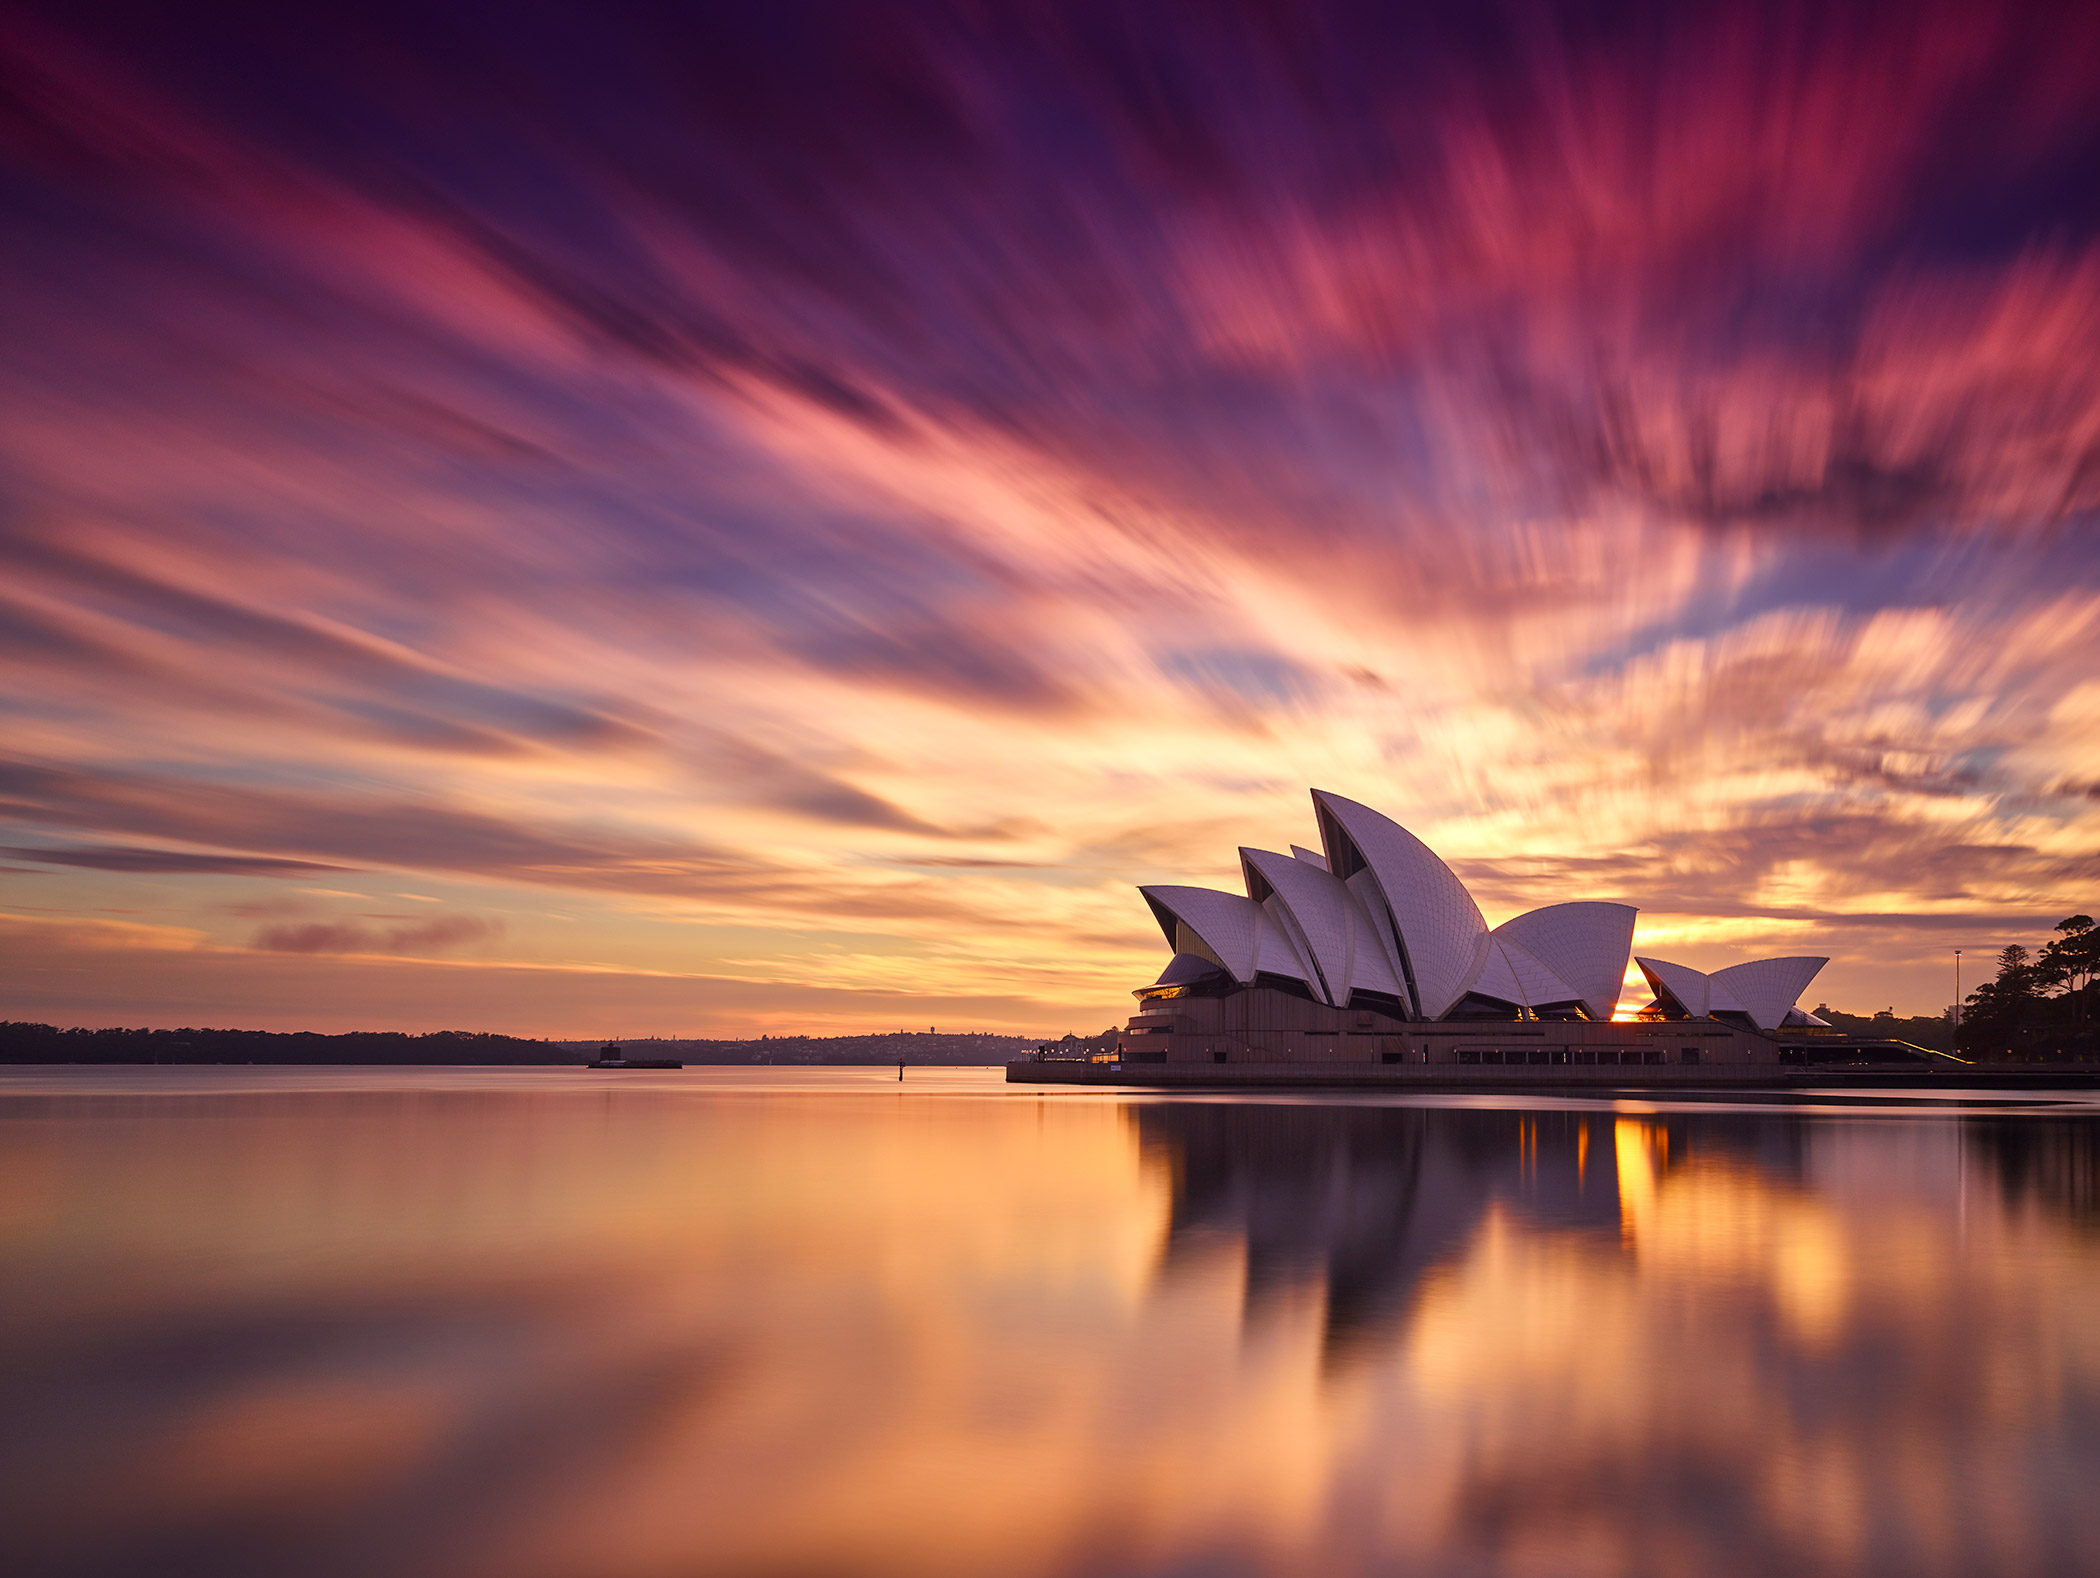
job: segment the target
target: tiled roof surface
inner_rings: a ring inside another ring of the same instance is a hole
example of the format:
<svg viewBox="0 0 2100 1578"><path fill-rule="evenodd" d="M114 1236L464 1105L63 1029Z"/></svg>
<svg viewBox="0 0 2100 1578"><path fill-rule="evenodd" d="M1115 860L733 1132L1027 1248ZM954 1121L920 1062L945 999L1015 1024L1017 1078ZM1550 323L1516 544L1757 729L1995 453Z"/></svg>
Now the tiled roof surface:
<svg viewBox="0 0 2100 1578"><path fill-rule="evenodd" d="M1428 847L1389 818L1361 804L1324 791L1314 791L1315 801L1328 810L1372 869L1398 928L1420 997L1419 1009L1426 1018L1440 1018L1471 986L1485 964L1489 947L1488 930L1478 907L1460 880Z"/></svg>
<svg viewBox="0 0 2100 1578"><path fill-rule="evenodd" d="M1580 901L1548 906L1519 915L1495 929L1495 937L1513 942L1573 988L1573 995L1581 1000L1594 1020L1609 1020L1621 992L1637 913L1633 905Z"/></svg>

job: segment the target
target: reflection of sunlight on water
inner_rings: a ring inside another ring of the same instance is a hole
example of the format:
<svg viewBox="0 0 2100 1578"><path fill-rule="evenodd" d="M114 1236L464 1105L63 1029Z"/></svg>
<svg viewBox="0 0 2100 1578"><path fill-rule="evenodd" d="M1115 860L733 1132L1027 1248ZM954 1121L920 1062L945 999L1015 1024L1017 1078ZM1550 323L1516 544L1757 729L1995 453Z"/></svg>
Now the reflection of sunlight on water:
<svg viewBox="0 0 2100 1578"><path fill-rule="evenodd" d="M1730 1162L1692 1161L1659 1182L1668 1166L1668 1136L1659 1123L1622 1119L1615 1123L1615 1146L1626 1241L1649 1274L1690 1289L1703 1284L1735 1283L1745 1291L1767 1287L1796 1342L1810 1346L1831 1342L1843 1329L1851 1253L1831 1212L1820 1202Z"/></svg>
<svg viewBox="0 0 2100 1578"><path fill-rule="evenodd" d="M1622 1228L1629 1248L1638 1244L1642 1221L1652 1219L1655 1196L1655 1164L1648 1148L1657 1135L1655 1125L1621 1118L1614 1123L1615 1158L1617 1169Z"/></svg>
<svg viewBox="0 0 2100 1578"><path fill-rule="evenodd" d="M12 1442L0 1464L0 1515L38 1550L99 1571L283 1572L328 1549L343 1572L516 1575L1324 1572L2042 1574L2100 1567L2081 1488L2100 1467L2100 1244L2034 1185L2015 1197L1972 1183L1966 1239L1956 1221L1961 1130L1946 1120L1807 1123L1785 1114L1693 1116L770 1095L256 1098L8 1125L0 1165L17 1188L0 1233L0 1337L20 1359L0 1395ZM2020 1177L2081 1178L2061 1139Z"/></svg>

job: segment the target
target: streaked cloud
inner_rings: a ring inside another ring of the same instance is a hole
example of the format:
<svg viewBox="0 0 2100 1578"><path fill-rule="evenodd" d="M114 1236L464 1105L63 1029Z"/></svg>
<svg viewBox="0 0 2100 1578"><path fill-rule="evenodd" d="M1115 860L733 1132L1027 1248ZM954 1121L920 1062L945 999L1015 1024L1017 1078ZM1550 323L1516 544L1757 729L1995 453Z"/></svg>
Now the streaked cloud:
<svg viewBox="0 0 2100 1578"><path fill-rule="evenodd" d="M232 876L303 877L313 873L347 869L325 863L270 857L224 855L134 846L104 844L83 846L0 846L0 853L39 864L127 873L228 875Z"/></svg>
<svg viewBox="0 0 2100 1578"><path fill-rule="evenodd" d="M611 967L770 983L781 1014L821 1012L779 982L982 1002L987 1026L1099 1028L1156 954L1133 882L1233 880L1217 851L1309 840L1308 783L1387 806L1454 859L1490 906L1621 897L1706 964L1781 927L1836 939L1828 991L1936 1009L1943 949L2011 940L2091 902L2100 832L2100 706L2090 656L2100 614L2100 240L2085 196L2100 177L2100 21L2047 8L1862 5L1614 11L1514 4L1459 21L1389 11L1083 6L604 15L589 23L368 9L355 24L27 8L0 56L14 113L0 134L0 699L11 900L23 915L144 906L229 957L312 936L311 962L399 952L345 899L243 931L228 881L354 870L499 925L470 949L523 971ZM761 992L682 998L687 1028L785 1027ZM547 887L581 896L582 915L542 934Z"/></svg>
<svg viewBox="0 0 2100 1578"><path fill-rule="evenodd" d="M256 934L252 945L264 951L299 954L414 954L442 952L462 945L486 941L501 933L501 926L473 915L448 915L430 921L381 929L338 924L313 923L265 927Z"/></svg>

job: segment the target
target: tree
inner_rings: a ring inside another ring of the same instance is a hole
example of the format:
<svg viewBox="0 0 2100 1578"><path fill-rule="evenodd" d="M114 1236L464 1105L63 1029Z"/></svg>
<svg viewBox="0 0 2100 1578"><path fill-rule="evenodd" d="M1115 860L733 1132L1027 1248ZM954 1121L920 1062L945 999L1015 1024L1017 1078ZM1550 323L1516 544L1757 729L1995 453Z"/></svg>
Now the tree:
<svg viewBox="0 0 2100 1578"><path fill-rule="evenodd" d="M2035 980L2040 987L2057 991L2070 998L2074 1019L2083 1019L2085 989L2100 972L2100 930L2089 915L2076 914L2058 923L2054 930L2057 935L2044 948L2032 967Z"/></svg>
<svg viewBox="0 0 2100 1578"><path fill-rule="evenodd" d="M2017 944L1999 950L1997 978L1982 984L1964 1000L1960 1047L1979 1055L2038 1055L2052 1051L2089 1058L2100 1049L2092 1040L2090 1006L2100 995L2100 927L2088 914L2074 914L2057 923L2050 941L2036 954Z"/></svg>
<svg viewBox="0 0 2100 1578"><path fill-rule="evenodd" d="M2019 945L2010 945L2000 951L1997 978L1981 985L1966 998L1960 1034L1960 1047L1983 1052L2010 1052L2018 1031L2030 1016L2037 998L2035 966L2027 949Z"/></svg>

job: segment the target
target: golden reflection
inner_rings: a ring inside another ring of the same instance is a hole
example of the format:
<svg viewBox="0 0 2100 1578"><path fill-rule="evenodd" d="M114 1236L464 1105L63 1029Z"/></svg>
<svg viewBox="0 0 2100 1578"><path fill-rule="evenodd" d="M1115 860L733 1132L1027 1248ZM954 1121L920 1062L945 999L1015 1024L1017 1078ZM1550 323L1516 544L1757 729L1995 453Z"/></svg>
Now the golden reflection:
<svg viewBox="0 0 2100 1578"><path fill-rule="evenodd" d="M1655 1167L1650 1148L1653 1126L1636 1120L1620 1119L1614 1123L1614 1149L1618 1181L1622 1231L1630 1248L1639 1241L1641 1223L1652 1221L1656 1191Z"/></svg>
<svg viewBox="0 0 2100 1578"><path fill-rule="evenodd" d="M223 1571L355 1547L352 1571L567 1578L571 1575L1263 1572L2044 1572L2100 1565L2100 1536L2063 1475L2100 1449L2100 1424L2079 1399L2100 1394L2100 1238L2041 1196L1992 1186L2007 1140L1979 1152L1955 1119L1815 1122L1784 1114L1543 1113L755 1091L739 1095L563 1089L550 1073L495 1094L255 1095L96 1104L5 1124L0 1331L18 1362L0 1398L14 1424L0 1511L37 1561L144 1571L220 1553ZM2080 1178L2094 1141L2065 1126L2042 1148L2051 1177Z"/></svg>

